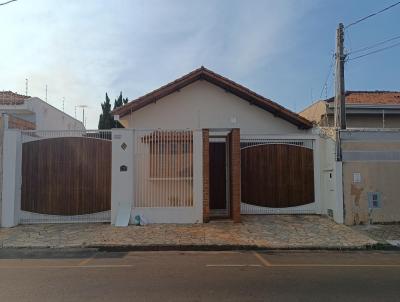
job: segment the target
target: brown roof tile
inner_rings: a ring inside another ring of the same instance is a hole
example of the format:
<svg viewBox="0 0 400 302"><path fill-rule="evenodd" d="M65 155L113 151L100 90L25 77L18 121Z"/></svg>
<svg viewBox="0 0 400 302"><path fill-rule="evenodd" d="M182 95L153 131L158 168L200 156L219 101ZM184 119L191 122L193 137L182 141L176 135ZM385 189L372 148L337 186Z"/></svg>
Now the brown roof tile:
<svg viewBox="0 0 400 302"><path fill-rule="evenodd" d="M346 103L351 104L380 105L378 104L385 105L400 105L400 91L347 91L345 95ZM333 102L334 98L326 99L327 102Z"/></svg>
<svg viewBox="0 0 400 302"><path fill-rule="evenodd" d="M137 99L132 101L125 105L114 110L112 114L121 116L122 117L162 98L198 80L205 80L224 89L257 106L298 126L299 128L308 129L312 127L312 123L299 115L272 101L227 78L220 75L202 66L202 67L195 70L174 81L159 88Z"/></svg>
<svg viewBox="0 0 400 302"><path fill-rule="evenodd" d="M31 98L29 97L31 96L22 95L15 93L11 91L0 91L0 105L20 105L24 103L25 99Z"/></svg>

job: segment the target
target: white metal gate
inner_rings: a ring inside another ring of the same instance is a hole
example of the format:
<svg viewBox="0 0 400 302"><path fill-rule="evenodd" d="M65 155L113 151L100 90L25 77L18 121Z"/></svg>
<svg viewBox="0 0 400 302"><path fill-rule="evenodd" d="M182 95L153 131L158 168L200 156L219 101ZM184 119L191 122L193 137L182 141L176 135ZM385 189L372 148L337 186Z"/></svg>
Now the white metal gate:
<svg viewBox="0 0 400 302"><path fill-rule="evenodd" d="M134 207L160 208L181 207L193 207L193 132L189 130L135 130L134 171Z"/></svg>

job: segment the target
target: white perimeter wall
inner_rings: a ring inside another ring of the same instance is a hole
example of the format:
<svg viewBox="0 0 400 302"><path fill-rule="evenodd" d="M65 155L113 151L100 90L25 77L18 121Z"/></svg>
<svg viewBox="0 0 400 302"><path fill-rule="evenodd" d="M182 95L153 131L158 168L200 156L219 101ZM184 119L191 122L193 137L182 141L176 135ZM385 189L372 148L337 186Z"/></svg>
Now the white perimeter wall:
<svg viewBox="0 0 400 302"><path fill-rule="evenodd" d="M131 224L133 222L135 215L143 215L149 223L199 223L203 222L202 176L202 134L201 130L193 130L193 206L189 207L135 207L134 195L134 179L135 133L135 129L112 129L112 189L111 212L111 223L115 225L117 220L117 216L121 217L127 215L126 211L130 211L129 215ZM127 167L126 172L119 169L123 165ZM125 151L121 146L124 142L126 145Z"/></svg>
<svg viewBox="0 0 400 302"><path fill-rule="evenodd" d="M328 137L326 138L320 138L318 141L319 146L320 168L320 181L319 193L320 199L320 206L319 213L332 216L333 219L338 223L343 223L343 202L342 179L342 167L341 162L336 162L335 141Z"/></svg>
<svg viewBox="0 0 400 302"><path fill-rule="evenodd" d="M122 118L121 121L126 128L147 129L161 128L164 129L184 129L221 128L240 128L242 133L255 130L270 134L297 134L309 132L306 130L300 130L294 125L240 98L233 94L226 91L204 80L202 81L197 81L177 91Z"/></svg>

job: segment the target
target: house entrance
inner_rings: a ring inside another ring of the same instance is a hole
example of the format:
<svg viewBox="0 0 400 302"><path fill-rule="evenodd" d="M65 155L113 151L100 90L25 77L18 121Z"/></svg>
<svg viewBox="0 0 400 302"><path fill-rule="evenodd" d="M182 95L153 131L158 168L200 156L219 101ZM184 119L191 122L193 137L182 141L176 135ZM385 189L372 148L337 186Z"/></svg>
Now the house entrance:
<svg viewBox="0 0 400 302"><path fill-rule="evenodd" d="M219 137L210 137L209 151L210 191L210 216L215 218L218 217L229 217L230 212L229 205L229 186L227 182L229 178L229 167L228 165L229 161L228 146L226 137L221 136Z"/></svg>

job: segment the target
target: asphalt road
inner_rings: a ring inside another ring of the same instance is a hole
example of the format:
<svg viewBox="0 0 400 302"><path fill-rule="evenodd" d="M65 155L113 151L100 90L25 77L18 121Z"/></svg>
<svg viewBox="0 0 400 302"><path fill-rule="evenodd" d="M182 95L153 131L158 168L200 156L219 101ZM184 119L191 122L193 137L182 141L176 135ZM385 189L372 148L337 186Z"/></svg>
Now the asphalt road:
<svg viewBox="0 0 400 302"><path fill-rule="evenodd" d="M119 253L98 252L87 250L61 251L48 251L0 250L0 301L27 301L31 302L42 301L206 301L361 301L400 301L400 252L395 252L223 252L141 252Z"/></svg>

